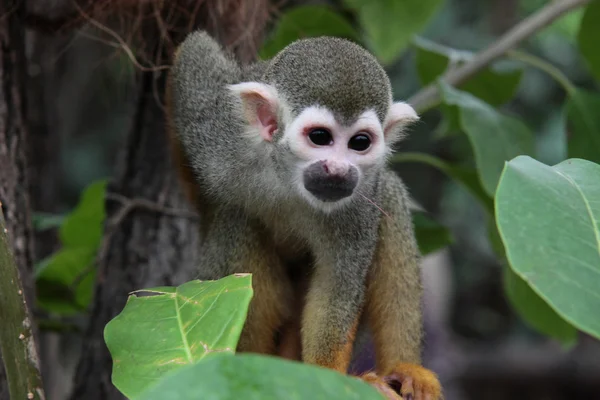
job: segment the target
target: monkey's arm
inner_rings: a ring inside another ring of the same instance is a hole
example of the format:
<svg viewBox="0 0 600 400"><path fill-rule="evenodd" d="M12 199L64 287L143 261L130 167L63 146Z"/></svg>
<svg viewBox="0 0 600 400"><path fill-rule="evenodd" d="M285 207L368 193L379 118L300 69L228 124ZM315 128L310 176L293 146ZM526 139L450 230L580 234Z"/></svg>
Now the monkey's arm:
<svg viewBox="0 0 600 400"><path fill-rule="evenodd" d="M355 335L363 305L366 274L372 258L376 243L377 225L373 215L368 212L358 214L349 213L345 220L325 222L329 227L321 234L317 233L313 235L323 242L316 245L315 260L315 268L308 292L303 316L302 335L303 361L334 369L343 373L347 372L353 347Z"/></svg>
<svg viewBox="0 0 600 400"><path fill-rule="evenodd" d="M402 383L402 393L404 397L419 400L438 400L441 395L441 387L435 374L421 366L422 314L421 307L422 289L420 277L418 248L414 237L413 226L407 202L408 197L402 181L393 173L388 171L383 176L383 191L382 206L389 216L382 217L379 229L379 241L372 266L367 279L366 312L374 340L378 375L386 379L397 380Z"/></svg>
<svg viewBox="0 0 600 400"><path fill-rule="evenodd" d="M266 242L266 236L261 224L246 215L241 211L220 206L213 215L206 216L202 222L211 224L205 232L202 247L203 251L199 274L199 279L218 279L234 273L252 273L252 284L254 292L237 350L244 352L254 352L266 354L275 354L275 332L281 325L283 320L289 317L292 289L273 246Z"/></svg>

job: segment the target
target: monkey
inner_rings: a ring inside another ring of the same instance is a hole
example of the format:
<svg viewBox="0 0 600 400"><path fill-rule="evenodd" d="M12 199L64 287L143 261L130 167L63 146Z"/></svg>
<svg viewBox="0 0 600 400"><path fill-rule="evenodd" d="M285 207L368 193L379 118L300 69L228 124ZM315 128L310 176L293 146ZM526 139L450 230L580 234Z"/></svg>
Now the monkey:
<svg viewBox="0 0 600 400"><path fill-rule="evenodd" d="M358 332L368 331L375 346L376 370L361 377L390 399L437 400L443 396L436 374L421 365L422 320L419 254L408 204L408 192L399 176L386 165L393 146L405 136L405 129L420 118L408 103L393 101L389 77L374 56L356 42L327 36L300 39L290 44L272 58L244 66L205 31L191 32L176 51L167 84L168 129L176 160L188 196L200 213L203 256L198 269L198 279L214 280L236 273L251 273L254 293L236 351L276 355L347 373Z"/></svg>

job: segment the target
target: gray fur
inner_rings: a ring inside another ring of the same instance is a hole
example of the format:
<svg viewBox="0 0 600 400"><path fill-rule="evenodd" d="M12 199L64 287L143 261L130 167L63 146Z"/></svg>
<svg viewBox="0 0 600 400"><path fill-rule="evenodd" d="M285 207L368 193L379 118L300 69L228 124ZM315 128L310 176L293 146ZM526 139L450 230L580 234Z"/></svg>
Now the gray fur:
<svg viewBox="0 0 600 400"><path fill-rule="evenodd" d="M288 46L273 59L265 73L265 80L281 91L296 115L308 106L320 105L332 110L340 121L350 124L363 112L373 108L382 123L387 114L389 105L392 98L389 80L384 70L372 55L356 44L345 39L328 37L319 37L296 41Z"/></svg>
<svg viewBox="0 0 600 400"><path fill-rule="evenodd" d="M272 84L291 107L293 116L309 105L319 104L332 110L341 121L350 122L366 109L373 109L381 121L385 119L391 100L390 82L383 69L370 54L357 45L343 39L321 38L301 40L290 45L271 61L241 67L204 32L191 33L181 47L172 70L173 122L202 189L202 204L211 206L210 221L204 238L206 251L200 265L200 278L214 279L236 272L255 272L252 265L244 265L244 259L258 252L263 260L273 259L268 271L263 270L254 279L285 281L281 270L309 254L313 265L305 265L303 274L312 275L311 287L317 287L326 294L318 300L328 302L325 311L305 324L318 324L319 334L305 340L305 356L344 341L364 303L365 281L378 241L378 231L381 212L365 198L381 205L384 167L379 165L363 173L357 188L361 195L354 195L345 206L327 213L317 210L296 193L289 166L297 162L294 155L280 142L257 144L244 136L245 122L241 114L238 101L225 85L249 81L258 81ZM287 306L278 311L283 315L290 313Z"/></svg>

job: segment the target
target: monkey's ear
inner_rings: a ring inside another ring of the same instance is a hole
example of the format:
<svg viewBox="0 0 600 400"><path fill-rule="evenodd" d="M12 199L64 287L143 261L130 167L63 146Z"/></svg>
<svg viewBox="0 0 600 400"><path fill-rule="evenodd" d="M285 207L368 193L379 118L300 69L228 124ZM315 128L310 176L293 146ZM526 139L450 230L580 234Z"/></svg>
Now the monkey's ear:
<svg viewBox="0 0 600 400"><path fill-rule="evenodd" d="M245 82L228 86L230 90L239 96L242 103L244 116L250 125L258 129L262 138L267 141L271 141L274 134L278 127L277 120L277 113L279 106L279 101L276 89L270 85L257 82Z"/></svg>
<svg viewBox="0 0 600 400"><path fill-rule="evenodd" d="M408 103L402 102L394 102L390 108L384 126L384 134L386 143L391 144L395 143L403 138L403 129L410 124L419 120L419 118L415 110Z"/></svg>

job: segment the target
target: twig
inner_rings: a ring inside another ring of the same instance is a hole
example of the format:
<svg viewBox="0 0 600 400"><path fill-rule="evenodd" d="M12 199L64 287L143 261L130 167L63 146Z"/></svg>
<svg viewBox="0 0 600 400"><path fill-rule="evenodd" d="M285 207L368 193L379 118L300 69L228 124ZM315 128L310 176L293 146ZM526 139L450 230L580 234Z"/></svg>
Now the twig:
<svg viewBox="0 0 600 400"><path fill-rule="evenodd" d="M141 71L146 72L151 71L167 70L171 67L167 65L160 65L152 67L148 67L144 66L139 62L131 49L125 41L117 33L101 23L94 19L85 12L80 6L75 3L73 3L78 10L81 15L92 25L98 29L106 33L115 39L133 64Z"/></svg>
<svg viewBox="0 0 600 400"><path fill-rule="evenodd" d="M136 208L140 208L176 217L197 219L199 218L198 214L187 210L170 208L143 198L128 198L122 195L114 193L107 193L106 196L107 200L111 200L119 202L123 207L118 211L116 215L112 217L108 223L109 226L118 225L127 215L131 211Z"/></svg>
<svg viewBox="0 0 600 400"><path fill-rule="evenodd" d="M39 360L33 336L31 318L17 267L11 249L3 213L0 206L0 277L0 341L0 348L6 372L10 395L11 399L45 399L41 378Z"/></svg>
<svg viewBox="0 0 600 400"><path fill-rule="evenodd" d="M70 286L70 289L74 290L84 277L91 272L102 259L105 258L110 240L116 229L128 215L132 211L136 208L140 208L170 216L193 219L200 219L198 214L187 210L171 208L165 206L146 199L138 198L128 198L122 195L115 193L106 193L106 200L119 202L122 206L107 222L103 241L94 262L87 266L74 280Z"/></svg>
<svg viewBox="0 0 600 400"><path fill-rule="evenodd" d="M453 86L459 85L479 72L491 63L504 55L510 50L551 23L571 10L588 4L591 0L558 0L551 3L518 24L486 49L480 52L470 61L457 68L447 72L441 77L445 82ZM421 90L407 101L420 113L421 113L435 106L439 101L440 93L436 84L431 84Z"/></svg>

